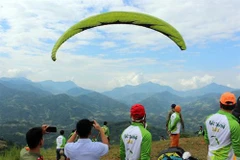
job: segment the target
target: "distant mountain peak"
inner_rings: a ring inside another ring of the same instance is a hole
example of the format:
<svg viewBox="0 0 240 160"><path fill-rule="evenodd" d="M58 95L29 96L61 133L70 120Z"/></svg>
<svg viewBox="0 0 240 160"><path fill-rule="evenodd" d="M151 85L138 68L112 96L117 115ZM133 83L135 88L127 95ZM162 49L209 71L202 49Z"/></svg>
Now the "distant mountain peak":
<svg viewBox="0 0 240 160"><path fill-rule="evenodd" d="M150 81L148 81L148 82L140 84L138 85L148 85L157 84Z"/></svg>
<svg viewBox="0 0 240 160"><path fill-rule="evenodd" d="M151 81L145 83L139 84L139 86L144 85L158 86L166 86L164 85L160 85L162 84L155 83Z"/></svg>
<svg viewBox="0 0 240 160"><path fill-rule="evenodd" d="M214 82L211 83L205 86L223 86L221 85L220 85Z"/></svg>
<svg viewBox="0 0 240 160"><path fill-rule="evenodd" d="M218 84L214 82L212 83L211 83L201 88L226 88L227 89L228 87L229 90L233 90L233 88L226 86Z"/></svg>
<svg viewBox="0 0 240 160"><path fill-rule="evenodd" d="M21 81L25 81L30 82L32 81L24 77L11 77L13 78L7 77L1 77L0 80L7 81L16 81L14 80Z"/></svg>

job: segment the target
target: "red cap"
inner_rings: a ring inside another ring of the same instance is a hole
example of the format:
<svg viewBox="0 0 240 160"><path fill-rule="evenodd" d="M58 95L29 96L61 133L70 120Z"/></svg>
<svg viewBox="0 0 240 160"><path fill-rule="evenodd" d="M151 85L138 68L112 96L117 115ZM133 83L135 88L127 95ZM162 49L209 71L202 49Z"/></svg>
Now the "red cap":
<svg viewBox="0 0 240 160"><path fill-rule="evenodd" d="M143 105L139 104L136 104L132 106L130 110L131 116L133 119L138 120L144 117L146 113L145 114L145 109Z"/></svg>
<svg viewBox="0 0 240 160"><path fill-rule="evenodd" d="M220 103L224 105L232 105L236 104L236 99L234 94L229 92L226 92L222 94L220 98Z"/></svg>

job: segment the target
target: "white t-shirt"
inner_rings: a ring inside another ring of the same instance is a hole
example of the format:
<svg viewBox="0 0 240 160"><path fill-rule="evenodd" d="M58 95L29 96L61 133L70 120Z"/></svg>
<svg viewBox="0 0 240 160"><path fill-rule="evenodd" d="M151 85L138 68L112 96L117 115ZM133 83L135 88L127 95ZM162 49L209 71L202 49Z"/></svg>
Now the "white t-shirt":
<svg viewBox="0 0 240 160"><path fill-rule="evenodd" d="M208 149L209 148L208 152L208 156L214 156L212 152L216 152L216 150L219 150L231 144L231 136L229 122L226 116L218 113L214 114L207 119L205 123L206 123L206 127L208 135L209 143ZM232 158L233 158L234 153L232 147L229 147L230 150L228 152L229 159Z"/></svg>
<svg viewBox="0 0 240 160"><path fill-rule="evenodd" d="M57 137L56 140L56 144L57 144L56 148L59 149L60 149L64 148L66 141L65 137L61 135Z"/></svg>
<svg viewBox="0 0 240 160"><path fill-rule="evenodd" d="M108 145L104 144L100 142L93 142L88 138L86 139L80 139L76 142L67 143L65 146L64 151L65 155L72 160L99 160L101 156L102 156L108 153L109 150Z"/></svg>
<svg viewBox="0 0 240 160"><path fill-rule="evenodd" d="M121 136L122 140L123 140L125 147L126 160L127 159L136 160L140 158L141 147L142 139L143 139L141 131L139 127L132 125L125 129Z"/></svg>

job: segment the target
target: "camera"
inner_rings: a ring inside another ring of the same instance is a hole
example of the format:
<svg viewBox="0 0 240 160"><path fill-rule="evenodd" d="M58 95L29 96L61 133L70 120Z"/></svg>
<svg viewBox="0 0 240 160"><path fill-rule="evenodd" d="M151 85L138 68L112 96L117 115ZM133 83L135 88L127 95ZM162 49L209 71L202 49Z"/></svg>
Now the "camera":
<svg viewBox="0 0 240 160"><path fill-rule="evenodd" d="M57 128L52 126L48 126L50 127L47 127L46 132L57 132Z"/></svg>

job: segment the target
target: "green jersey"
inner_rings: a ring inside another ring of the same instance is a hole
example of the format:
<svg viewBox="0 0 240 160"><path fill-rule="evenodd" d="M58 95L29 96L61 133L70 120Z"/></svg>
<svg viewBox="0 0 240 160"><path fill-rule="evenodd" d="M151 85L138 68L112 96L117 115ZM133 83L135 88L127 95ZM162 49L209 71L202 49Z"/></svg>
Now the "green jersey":
<svg viewBox="0 0 240 160"><path fill-rule="evenodd" d="M240 160L240 128L239 123L238 123L236 118L230 113L226 112L222 110L220 110L215 114L211 115L206 119L205 123L206 127L206 131L204 137L206 141L208 144L208 157L212 160L228 160L233 159L234 155L235 155L237 160Z"/></svg>
<svg viewBox="0 0 240 160"><path fill-rule="evenodd" d="M57 146L55 147L58 149L63 149L66 143L66 138L62 135L61 135L57 137L56 142Z"/></svg>
<svg viewBox="0 0 240 160"><path fill-rule="evenodd" d="M102 127L106 136L109 137L110 136L110 132L108 126L104 125Z"/></svg>
<svg viewBox="0 0 240 160"><path fill-rule="evenodd" d="M141 123L132 122L132 123L129 127L124 130L121 136L120 143L120 156L121 160L129 159L136 160L150 160L151 147L152 141L152 136L150 132L144 128L143 124Z"/></svg>
<svg viewBox="0 0 240 160"><path fill-rule="evenodd" d="M170 133L173 134L179 134L180 132L181 126L179 113L175 112L171 115L168 126L168 131L172 132Z"/></svg>
<svg viewBox="0 0 240 160"><path fill-rule="evenodd" d="M168 128L168 127L171 116L174 112L172 109L171 111L169 111L166 123L167 130ZM183 118L181 113L179 113L180 120L182 129L184 129L184 123Z"/></svg>

